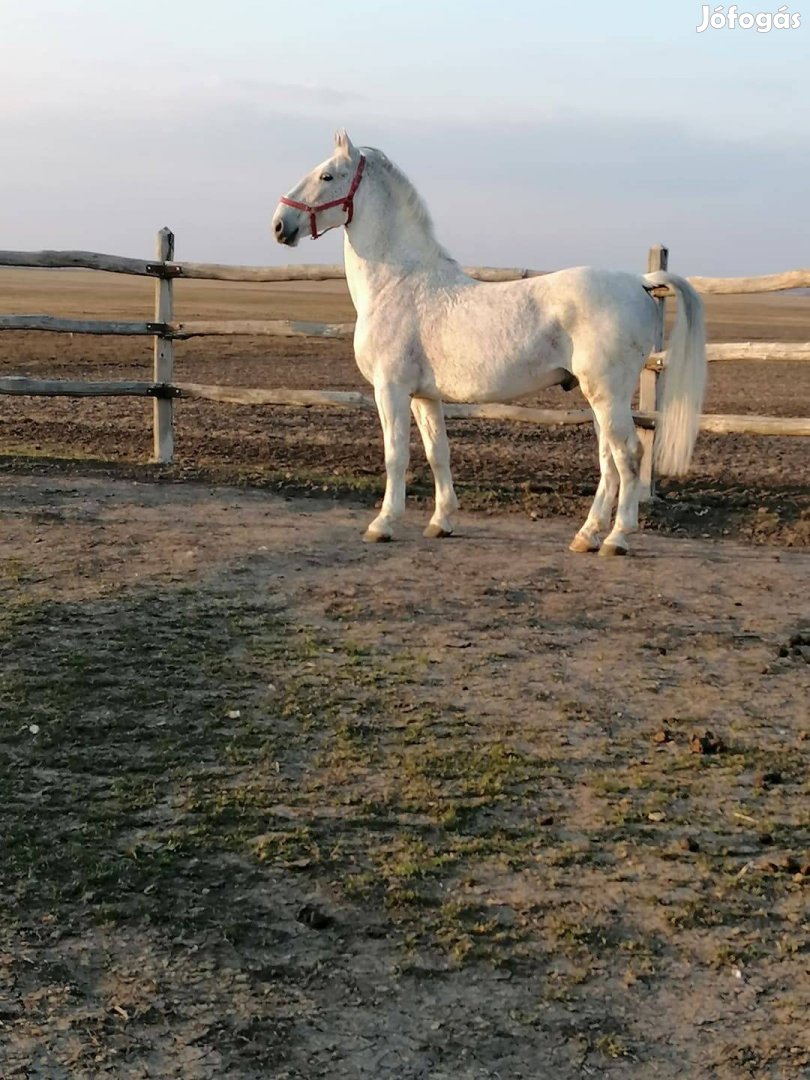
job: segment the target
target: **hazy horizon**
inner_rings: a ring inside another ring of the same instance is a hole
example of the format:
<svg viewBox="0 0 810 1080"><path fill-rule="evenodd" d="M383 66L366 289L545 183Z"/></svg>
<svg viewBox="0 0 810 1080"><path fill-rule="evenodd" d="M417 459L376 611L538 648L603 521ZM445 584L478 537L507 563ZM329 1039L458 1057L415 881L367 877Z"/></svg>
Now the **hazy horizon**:
<svg viewBox="0 0 810 1080"><path fill-rule="evenodd" d="M806 62L809 29L696 33L703 5L656 6L631 0L618 12L587 1L568 9L508 0L496 8L482 2L433 4L309 3L305 13L291 5L234 1L226 10L211 2L72 3L33 0L4 11L0 53L7 82L0 113L7 153L0 176L3 213L0 248L81 248L151 258L156 229L167 224L176 232L178 259L269 264L341 261L339 232L289 251L273 244L268 224L279 195L330 151L332 129L345 124L356 143L380 146L409 174L431 209L440 241L463 263L552 267L585 263L643 270L650 243L668 243L674 268L688 274L762 274L807 265L810 237L806 203L810 158L810 76Z"/></svg>

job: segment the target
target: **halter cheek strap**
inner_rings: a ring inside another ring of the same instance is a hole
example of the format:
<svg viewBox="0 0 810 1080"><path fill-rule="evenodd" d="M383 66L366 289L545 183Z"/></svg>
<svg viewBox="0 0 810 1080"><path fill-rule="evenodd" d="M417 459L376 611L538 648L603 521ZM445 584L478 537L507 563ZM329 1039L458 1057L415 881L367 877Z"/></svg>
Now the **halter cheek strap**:
<svg viewBox="0 0 810 1080"><path fill-rule="evenodd" d="M353 200L362 178L366 161L365 155L361 155L358 162L357 168L348 192L345 197L316 205L312 205L296 201L282 196L279 203L309 214L311 235L313 239L317 239L320 235L317 230L317 213L339 206L347 213L347 218L344 224L348 225L353 219Z"/></svg>

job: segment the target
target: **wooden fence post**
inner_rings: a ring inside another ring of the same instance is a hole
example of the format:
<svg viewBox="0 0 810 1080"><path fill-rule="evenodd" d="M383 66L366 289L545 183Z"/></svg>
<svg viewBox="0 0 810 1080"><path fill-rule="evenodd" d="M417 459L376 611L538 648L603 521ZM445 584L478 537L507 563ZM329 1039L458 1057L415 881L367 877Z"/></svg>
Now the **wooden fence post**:
<svg viewBox="0 0 810 1080"><path fill-rule="evenodd" d="M173 402L171 398L155 398L153 402L153 462L161 464L172 464L174 451L173 416ZM154 382L161 384L170 384L173 380L173 340L165 334L158 332L154 338ZM170 276L159 276L155 284L155 321L160 324L171 323L173 316L173 282ZM157 233L156 256L159 261L164 263L174 259L175 236L167 226Z"/></svg>
<svg viewBox="0 0 810 1080"><path fill-rule="evenodd" d="M654 429L640 429L639 435L643 451L641 466L641 501L648 501L653 498L655 485L654 470L654 445L655 433ZM658 404L658 372L645 368L640 375L638 408L640 412L656 412ZM666 270L668 265L668 248L658 243L649 249L647 271ZM658 311L654 351L659 352L663 349L664 338L665 298L656 299Z"/></svg>

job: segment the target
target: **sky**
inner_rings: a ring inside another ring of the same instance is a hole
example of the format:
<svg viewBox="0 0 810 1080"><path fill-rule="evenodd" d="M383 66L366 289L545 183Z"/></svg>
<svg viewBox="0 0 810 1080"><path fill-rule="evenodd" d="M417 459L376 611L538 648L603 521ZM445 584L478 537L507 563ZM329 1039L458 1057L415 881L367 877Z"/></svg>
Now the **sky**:
<svg viewBox="0 0 810 1080"><path fill-rule="evenodd" d="M685 274L744 275L806 266L810 259L810 0L787 5L803 22L792 30L695 29L703 22L703 4L680 0L671 3L519 0L262 0L0 0L0 249L76 248L151 258L156 230L165 224L175 230L177 259L264 264L341 261L339 232L289 250L274 244L268 226L279 196L330 153L334 128L346 126L355 143L380 147L410 176L432 211L438 238L462 263L547 269L586 264L644 271L648 246L661 241L670 247L670 268ZM776 11L778 4L755 0L740 11Z"/></svg>

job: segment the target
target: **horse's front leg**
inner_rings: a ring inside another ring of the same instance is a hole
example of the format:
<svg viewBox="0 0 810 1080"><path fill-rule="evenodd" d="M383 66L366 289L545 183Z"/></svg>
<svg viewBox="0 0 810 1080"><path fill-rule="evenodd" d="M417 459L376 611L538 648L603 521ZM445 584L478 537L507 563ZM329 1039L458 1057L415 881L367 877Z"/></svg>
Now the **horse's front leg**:
<svg viewBox="0 0 810 1080"><path fill-rule="evenodd" d="M451 517L458 507L458 501L454 491L450 466L450 454L441 400L414 397L411 402L411 408L422 438L427 459L435 479L435 507L433 516L424 531L426 537L434 538L450 536L453 531Z"/></svg>
<svg viewBox="0 0 810 1080"><path fill-rule="evenodd" d="M383 433L386 471L386 486L381 511L368 527L363 538L367 543L392 540L394 523L405 513L405 481L409 458L410 411L409 407L410 393L399 385L389 383L375 386L375 397Z"/></svg>

